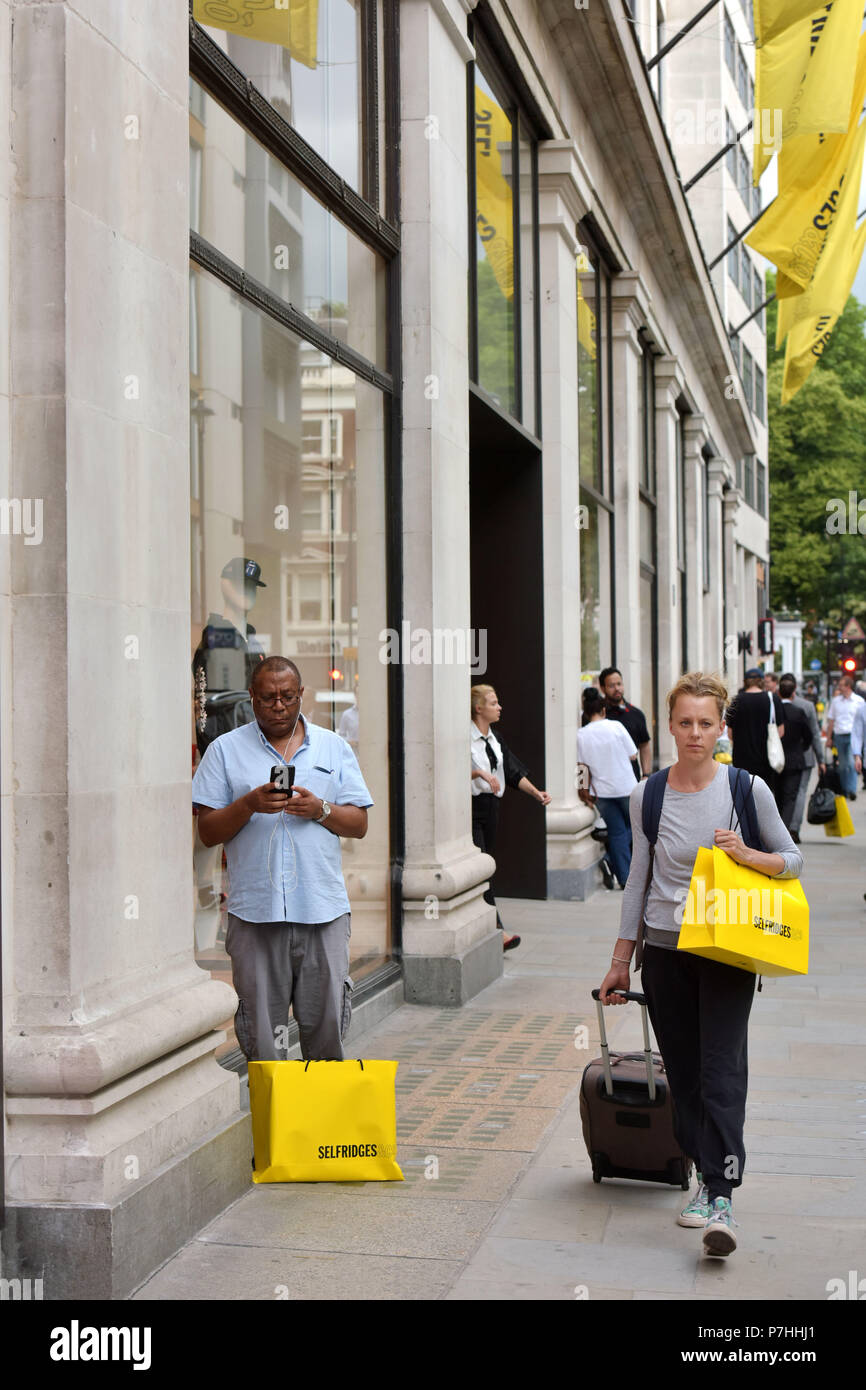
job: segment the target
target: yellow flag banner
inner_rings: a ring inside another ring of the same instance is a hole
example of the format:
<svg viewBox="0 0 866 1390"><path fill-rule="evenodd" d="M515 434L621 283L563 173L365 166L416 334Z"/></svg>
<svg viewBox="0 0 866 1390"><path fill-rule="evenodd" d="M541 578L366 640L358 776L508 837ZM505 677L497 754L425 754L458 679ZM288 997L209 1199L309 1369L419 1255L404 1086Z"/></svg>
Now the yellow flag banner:
<svg viewBox="0 0 866 1390"><path fill-rule="evenodd" d="M754 0L754 22L756 42L760 45L772 40L792 25L826 7L815 0Z"/></svg>
<svg viewBox="0 0 866 1390"><path fill-rule="evenodd" d="M593 275L591 264L585 252L580 251L577 257L577 291L578 337L579 344L586 352L590 360L594 362L597 356L596 339L596 316L594 310L583 294L582 277Z"/></svg>
<svg viewBox="0 0 866 1390"><path fill-rule="evenodd" d="M504 297L511 300L514 290L513 261L513 202L512 185L503 173L503 160L508 161L506 166L510 171L512 156L512 126L508 116L486 92L476 85L475 131L477 230L498 285Z"/></svg>
<svg viewBox="0 0 866 1390"><path fill-rule="evenodd" d="M866 224L853 234L860 182L852 176L843 222L825 248L813 284L805 295L789 301L791 308L788 312L799 314L788 330L782 394L782 404L786 404L804 384L825 349L837 321L845 307L859 267L866 241ZM862 137L860 151L862 163ZM866 132L866 122L861 129Z"/></svg>
<svg viewBox="0 0 866 1390"><path fill-rule="evenodd" d="M865 35L859 42L854 91L849 111L850 127L844 135L802 136L784 145L779 164L779 194L745 239L747 244L776 265L779 272L776 292L779 300L801 294L811 281L838 208L847 169L858 170L853 150L859 139L859 117L866 95L866 39ZM824 165L819 164L824 150Z"/></svg>
<svg viewBox="0 0 866 1390"><path fill-rule="evenodd" d="M755 186L776 151L789 140L805 134L845 132L848 128L863 11L861 0L832 0L813 15L794 24L756 50L756 82L753 169Z"/></svg>
<svg viewBox="0 0 866 1390"><path fill-rule="evenodd" d="M782 395L782 405L786 404L799 390L807 379L830 340L832 333L853 286L866 244L866 224L857 231L850 258L847 262L842 309L808 318L794 325L788 334Z"/></svg>
<svg viewBox="0 0 866 1390"><path fill-rule="evenodd" d="M786 334L796 325L836 310L841 313L849 292L844 280L857 217L859 193L866 140L866 120L856 128L851 152L848 177L843 180L840 195L835 205L835 215L823 241L810 284L798 295L783 298L779 304L776 345L780 346Z"/></svg>
<svg viewBox="0 0 866 1390"><path fill-rule="evenodd" d="M276 44L288 49L294 59L314 70L317 66L317 44L318 0L193 0L193 16L201 25L219 28L244 37Z"/></svg>

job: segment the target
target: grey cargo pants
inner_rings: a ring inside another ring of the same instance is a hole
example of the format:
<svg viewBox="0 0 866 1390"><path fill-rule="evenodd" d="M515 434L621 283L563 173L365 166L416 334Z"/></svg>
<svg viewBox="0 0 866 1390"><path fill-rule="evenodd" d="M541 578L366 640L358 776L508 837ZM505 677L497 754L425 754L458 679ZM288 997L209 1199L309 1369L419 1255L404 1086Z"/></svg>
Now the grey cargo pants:
<svg viewBox="0 0 866 1390"><path fill-rule="evenodd" d="M234 1022L239 1045L248 1060L286 1060L289 1005L299 1028L302 1055L305 1060L343 1060L342 1040L350 1022L352 981L349 975L350 913L328 922L312 924L247 922L229 913L225 946L232 962L233 985L240 1000Z"/></svg>

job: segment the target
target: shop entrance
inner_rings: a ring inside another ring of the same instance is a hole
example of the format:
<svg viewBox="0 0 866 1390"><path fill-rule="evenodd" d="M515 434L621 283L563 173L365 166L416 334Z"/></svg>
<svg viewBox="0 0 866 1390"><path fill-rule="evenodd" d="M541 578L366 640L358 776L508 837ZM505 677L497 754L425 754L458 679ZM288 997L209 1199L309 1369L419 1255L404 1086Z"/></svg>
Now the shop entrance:
<svg viewBox="0 0 866 1390"><path fill-rule="evenodd" d="M493 685L504 711L498 729L516 756L526 765L535 787L545 789L543 537L541 453L536 442L470 389L471 623L477 634L486 631L486 673L473 676L473 682ZM508 788L498 823L496 897L546 898L545 810L536 800Z"/></svg>

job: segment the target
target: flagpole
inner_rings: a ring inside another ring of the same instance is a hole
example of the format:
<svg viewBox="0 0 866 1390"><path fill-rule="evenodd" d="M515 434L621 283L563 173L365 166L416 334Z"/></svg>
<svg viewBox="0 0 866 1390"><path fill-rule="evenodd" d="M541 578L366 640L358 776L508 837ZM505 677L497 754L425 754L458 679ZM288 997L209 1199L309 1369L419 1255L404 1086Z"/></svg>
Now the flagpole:
<svg viewBox="0 0 866 1390"><path fill-rule="evenodd" d="M777 298L775 292L753 311L737 328L730 331L729 338L734 338L738 336L744 327L748 325L756 316Z"/></svg>
<svg viewBox="0 0 866 1390"><path fill-rule="evenodd" d="M710 0L699 12L667 43L647 62L646 66L648 71L661 61L664 56L685 37L696 24L718 5L719 0Z"/></svg>
<svg viewBox="0 0 866 1390"><path fill-rule="evenodd" d="M763 208L760 211L716 257L708 264L708 269L712 270L742 239L773 205L776 200L775 198Z"/></svg>
<svg viewBox="0 0 866 1390"><path fill-rule="evenodd" d="M697 182L727 154L729 150L739 143L742 138L753 126L753 121L749 120L746 126L705 164L688 182L683 185L683 191L688 192L693 185Z"/></svg>

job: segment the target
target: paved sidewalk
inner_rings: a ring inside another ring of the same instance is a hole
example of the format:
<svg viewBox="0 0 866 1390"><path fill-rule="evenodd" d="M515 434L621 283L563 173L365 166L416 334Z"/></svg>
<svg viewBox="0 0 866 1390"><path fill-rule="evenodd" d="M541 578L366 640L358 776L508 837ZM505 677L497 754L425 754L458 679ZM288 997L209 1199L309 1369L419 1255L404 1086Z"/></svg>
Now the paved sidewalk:
<svg viewBox="0 0 866 1390"><path fill-rule="evenodd" d="M828 1280L866 1272L866 1219L862 1199L866 1160L866 876L862 846L866 833L866 796L851 805L857 836L831 841L820 828L804 827L804 885L811 904L812 950L809 977L766 980L752 1010L746 1173L734 1200L740 1247L728 1261L702 1259L699 1232L678 1227L673 1218L684 1203L679 1189L622 1181L592 1182L577 1109L582 1066L599 1051L595 1007L589 993L605 972L619 919L620 894L599 891L588 903L502 903L505 925L521 934L524 944L506 957L505 975L460 1011L405 1005L358 1041L361 1056L398 1058L398 1141L405 1183L266 1185L253 1187L147 1281L134 1298L167 1300L380 1299L685 1299L826 1300ZM612 1047L633 1049L641 1041L639 1011L632 1006L607 1012ZM575 1048L575 1028L588 1025L589 1050Z"/></svg>

